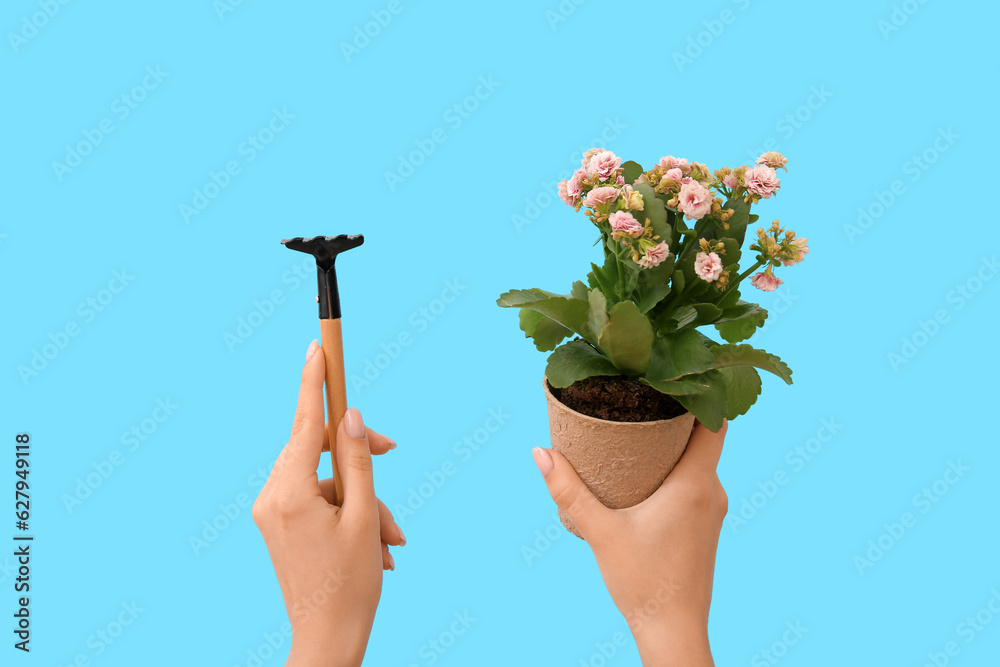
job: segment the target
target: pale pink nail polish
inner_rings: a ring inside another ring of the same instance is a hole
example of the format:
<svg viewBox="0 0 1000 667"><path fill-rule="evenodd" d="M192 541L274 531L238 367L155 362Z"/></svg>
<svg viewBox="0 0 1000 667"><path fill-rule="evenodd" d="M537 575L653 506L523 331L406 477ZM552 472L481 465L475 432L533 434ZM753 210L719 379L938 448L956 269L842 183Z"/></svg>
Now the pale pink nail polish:
<svg viewBox="0 0 1000 667"><path fill-rule="evenodd" d="M554 463L551 456L548 451L539 447L535 447L532 452L536 465L539 469L543 477L547 477L552 471L554 467Z"/></svg>
<svg viewBox="0 0 1000 667"><path fill-rule="evenodd" d="M317 340L314 339L310 344L307 351L306 358L307 363L316 352L319 348L319 344Z"/></svg>
<svg viewBox="0 0 1000 667"><path fill-rule="evenodd" d="M360 412L355 408L349 408L344 415L345 430L348 437L355 439L361 439L365 437L365 427Z"/></svg>

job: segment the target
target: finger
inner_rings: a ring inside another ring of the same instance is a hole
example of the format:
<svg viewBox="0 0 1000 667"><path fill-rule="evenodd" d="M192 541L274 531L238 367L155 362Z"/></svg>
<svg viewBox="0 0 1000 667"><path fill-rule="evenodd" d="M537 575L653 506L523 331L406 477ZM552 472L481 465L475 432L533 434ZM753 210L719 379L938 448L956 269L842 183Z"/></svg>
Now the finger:
<svg viewBox="0 0 1000 667"><path fill-rule="evenodd" d="M346 412L338 430L336 451L337 461L344 487L344 501L342 506L346 516L353 516L374 521L379 513L374 491L372 462L369 442L360 412L355 408L350 408Z"/></svg>
<svg viewBox="0 0 1000 667"><path fill-rule="evenodd" d="M579 477L576 471L561 453L536 447L533 451L535 462L543 476L551 496L559 508L576 526L584 537L598 528L613 511L601 503Z"/></svg>
<svg viewBox="0 0 1000 667"><path fill-rule="evenodd" d="M394 570L394 560L386 544L382 542L382 556L383 570Z"/></svg>
<svg viewBox="0 0 1000 667"><path fill-rule="evenodd" d="M315 339L309 348L302 374L297 408L289 441L280 455L281 464L273 469L282 476L290 474L296 477L306 477L314 475L318 466L323 439L324 421L323 384L325 377L325 364L322 350Z"/></svg>
<svg viewBox="0 0 1000 667"><path fill-rule="evenodd" d="M374 455L381 455L397 447L396 443L392 439L377 432L370 428L366 427L366 432L368 436L371 453ZM322 451L329 451L329 437L328 428L324 428L323 444Z"/></svg>
<svg viewBox="0 0 1000 667"><path fill-rule="evenodd" d="M378 513L380 525L380 533L381 541L388 544L396 546L403 546L407 543L402 530L396 523L392 514L388 507L380 500L376 498L378 506Z"/></svg>
<svg viewBox="0 0 1000 667"><path fill-rule="evenodd" d="M699 422L693 430L686 449L678 463L667 478L679 479L694 474L702 475L715 473L722 452L724 439L728 428L728 420L726 420L718 432L713 432Z"/></svg>

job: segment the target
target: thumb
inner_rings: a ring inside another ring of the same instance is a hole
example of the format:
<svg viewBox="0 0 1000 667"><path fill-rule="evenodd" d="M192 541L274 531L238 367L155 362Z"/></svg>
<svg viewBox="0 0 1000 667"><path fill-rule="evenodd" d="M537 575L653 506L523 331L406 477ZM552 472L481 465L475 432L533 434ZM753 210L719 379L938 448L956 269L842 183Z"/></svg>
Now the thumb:
<svg viewBox="0 0 1000 667"><path fill-rule="evenodd" d="M338 430L337 439L336 456L344 487L344 498L343 509L345 513L356 514L361 518L372 518L377 516L377 503L374 490L372 461L367 434L360 412L353 407L346 411Z"/></svg>
<svg viewBox="0 0 1000 667"><path fill-rule="evenodd" d="M584 536L597 530L613 511L599 501L581 479L567 459L559 452L536 447L533 451L535 462L542 474L551 496L560 510L573 522Z"/></svg>

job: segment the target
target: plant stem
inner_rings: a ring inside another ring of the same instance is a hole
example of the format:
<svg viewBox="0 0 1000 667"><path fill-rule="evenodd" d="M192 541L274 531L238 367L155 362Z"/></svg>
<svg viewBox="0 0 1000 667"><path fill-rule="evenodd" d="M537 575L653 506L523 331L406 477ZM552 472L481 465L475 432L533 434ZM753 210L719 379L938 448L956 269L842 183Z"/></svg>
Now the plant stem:
<svg viewBox="0 0 1000 667"><path fill-rule="evenodd" d="M735 281L731 282L730 286L723 292L718 301L720 301L734 289L748 276L754 271L764 265L764 263L758 260L753 266L738 276L738 277Z"/></svg>

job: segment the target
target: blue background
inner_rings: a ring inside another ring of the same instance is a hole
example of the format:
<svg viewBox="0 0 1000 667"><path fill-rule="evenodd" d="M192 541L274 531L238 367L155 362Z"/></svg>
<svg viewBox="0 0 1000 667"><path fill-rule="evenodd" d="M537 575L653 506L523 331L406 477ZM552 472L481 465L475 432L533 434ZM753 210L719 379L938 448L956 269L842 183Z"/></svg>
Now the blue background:
<svg viewBox="0 0 1000 667"><path fill-rule="evenodd" d="M807 262L782 272L782 290L758 296L773 318L754 342L785 358L796 374L792 388L769 376L757 407L731 427L719 472L732 503L720 545L710 631L718 665L751 664L814 665L923 665L953 641L960 652L948 664L991 665L1000 650L1000 618L968 636L958 625L985 608L1000 584L996 508L997 438L987 425L995 409L997 281L990 263L1000 243L993 207L997 6L989 3L719 1L655 8L648 3L386 3L68 2L11 0L2 11L3 154L0 289L4 315L1 438L8 441L2 488L13 489L13 435L32 434L33 652L27 657L4 641L3 664L70 665L81 654L95 665L277 665L289 647L265 648L287 618L265 548L247 508L288 435L305 347L317 335L314 272L278 240L295 235L365 233L366 244L340 261L350 402L400 447L376 463L378 493L393 508L423 504L400 518L409 540L387 577L366 663L378 665L562 665L639 664L631 639L606 661L597 649L625 630L585 544L560 529L529 450L549 441L540 381L545 361L493 299L513 286L566 291L595 257L590 223L555 199L555 184L596 144L648 166L667 153L719 166L744 164L769 147L791 158L781 193L755 210L811 239ZM69 172L53 166L102 125L114 128ZM12 557L0 558L0 608L9 625L14 606ZM143 611L109 646L94 638L132 602ZM476 619L442 656L427 647L465 613ZM493 409L505 419L476 452L455 445L485 425ZM932 503L914 497L944 478L951 461L969 470L939 484ZM457 469L440 487L420 487L449 461ZM391 185L386 178L415 152L419 165ZM158 399L177 405L162 423L151 421ZM782 645L788 623L808 628L794 645ZM880 539L889 549L869 566L859 562ZM232 161L236 165L224 188L205 187ZM131 451L122 434L146 426L145 439ZM914 519L898 539L888 531L907 511ZM213 196L193 215L196 190Z"/></svg>

